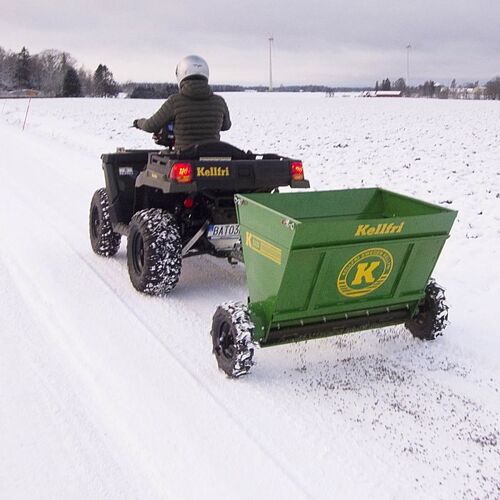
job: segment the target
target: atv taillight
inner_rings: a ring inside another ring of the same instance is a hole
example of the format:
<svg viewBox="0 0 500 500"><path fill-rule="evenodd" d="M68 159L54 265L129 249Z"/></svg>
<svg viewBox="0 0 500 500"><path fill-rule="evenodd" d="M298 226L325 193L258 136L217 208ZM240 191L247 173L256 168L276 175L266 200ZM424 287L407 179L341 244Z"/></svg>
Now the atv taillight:
<svg viewBox="0 0 500 500"><path fill-rule="evenodd" d="M291 174L292 180L298 181L299 180L304 180L304 173L303 166L301 161L293 161L291 164Z"/></svg>
<svg viewBox="0 0 500 500"><path fill-rule="evenodd" d="M191 164L187 163L175 163L172 167L170 173L170 179L175 181L178 183L191 183L193 179L192 172L192 168Z"/></svg>

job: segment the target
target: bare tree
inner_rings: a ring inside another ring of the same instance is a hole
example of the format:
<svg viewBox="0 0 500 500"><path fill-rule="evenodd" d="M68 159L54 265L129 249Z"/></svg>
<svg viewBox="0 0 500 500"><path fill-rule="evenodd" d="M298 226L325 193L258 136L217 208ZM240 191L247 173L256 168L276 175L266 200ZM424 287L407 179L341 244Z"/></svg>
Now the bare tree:
<svg viewBox="0 0 500 500"><path fill-rule="evenodd" d="M400 77L393 83L393 89L398 90L404 92L406 89L407 88L406 83L404 78Z"/></svg>

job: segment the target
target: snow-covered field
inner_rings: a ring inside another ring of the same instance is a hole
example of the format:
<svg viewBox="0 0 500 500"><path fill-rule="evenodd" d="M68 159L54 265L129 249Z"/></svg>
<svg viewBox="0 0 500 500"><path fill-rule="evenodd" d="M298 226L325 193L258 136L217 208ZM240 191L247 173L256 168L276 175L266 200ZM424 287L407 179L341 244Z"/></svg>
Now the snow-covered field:
<svg viewBox="0 0 500 500"><path fill-rule="evenodd" d="M21 132L26 100L0 100L1 213L0 219L0 498L88 499L313 498L500 498L500 334L496 315L500 299L500 102L326 98L310 94L227 94L234 126L223 139L257 152L277 152L303 158L307 176L316 190L377 185L459 210L458 218L434 274L447 289L451 323L442 338L430 343L421 343L400 327L257 351L257 364L249 377L231 381L217 371L208 331L217 303L246 298L244 270L207 257L186 260L179 286L169 298L151 298L136 293L129 282L123 245L116 259L104 259L92 254L87 237L87 210L93 191L103 185L99 156L120 146L151 147L149 136L128 127L134 118L148 116L160 105L158 101L80 99L32 101L26 131Z"/></svg>

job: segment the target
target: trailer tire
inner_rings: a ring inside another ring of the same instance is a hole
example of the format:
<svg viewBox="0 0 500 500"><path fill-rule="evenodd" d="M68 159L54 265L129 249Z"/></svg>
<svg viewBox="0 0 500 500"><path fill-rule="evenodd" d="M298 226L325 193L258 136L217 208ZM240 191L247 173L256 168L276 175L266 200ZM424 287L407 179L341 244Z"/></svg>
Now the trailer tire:
<svg viewBox="0 0 500 500"><path fill-rule="evenodd" d="M432 278L427 285L425 291L425 298L416 315L411 319L405 323L406 328L411 332L413 336L422 340L434 340L436 337L441 336L448 323L448 308L445 296L444 289L436 283Z"/></svg>
<svg viewBox="0 0 500 500"><path fill-rule="evenodd" d="M121 239L121 235L113 231L109 211L109 199L105 188L101 188L94 193L91 202L89 214L89 232L91 245L93 250L97 255L109 257L114 256L119 250Z"/></svg>
<svg viewBox="0 0 500 500"><path fill-rule="evenodd" d="M219 368L230 377L235 378L245 375L249 372L254 363L253 358L254 352L256 345L252 338L254 326L251 322L247 306L238 302L227 302L218 307L213 317L211 333L213 346L213 351Z"/></svg>
<svg viewBox="0 0 500 500"><path fill-rule="evenodd" d="M133 285L138 291L151 295L166 295L174 289L178 282L180 276L182 264L182 244L178 225L173 215L161 209L145 209L134 214L130 223L127 245L127 260L130 279Z"/></svg>

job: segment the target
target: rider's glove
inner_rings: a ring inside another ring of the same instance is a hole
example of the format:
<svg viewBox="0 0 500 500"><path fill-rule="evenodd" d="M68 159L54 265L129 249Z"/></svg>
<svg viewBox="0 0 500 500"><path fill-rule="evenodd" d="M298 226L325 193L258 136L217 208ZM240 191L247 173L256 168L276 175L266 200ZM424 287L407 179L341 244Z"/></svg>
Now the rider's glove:
<svg viewBox="0 0 500 500"><path fill-rule="evenodd" d="M136 119L133 121L133 127L135 128L139 128L138 125L138 121L140 120Z"/></svg>

